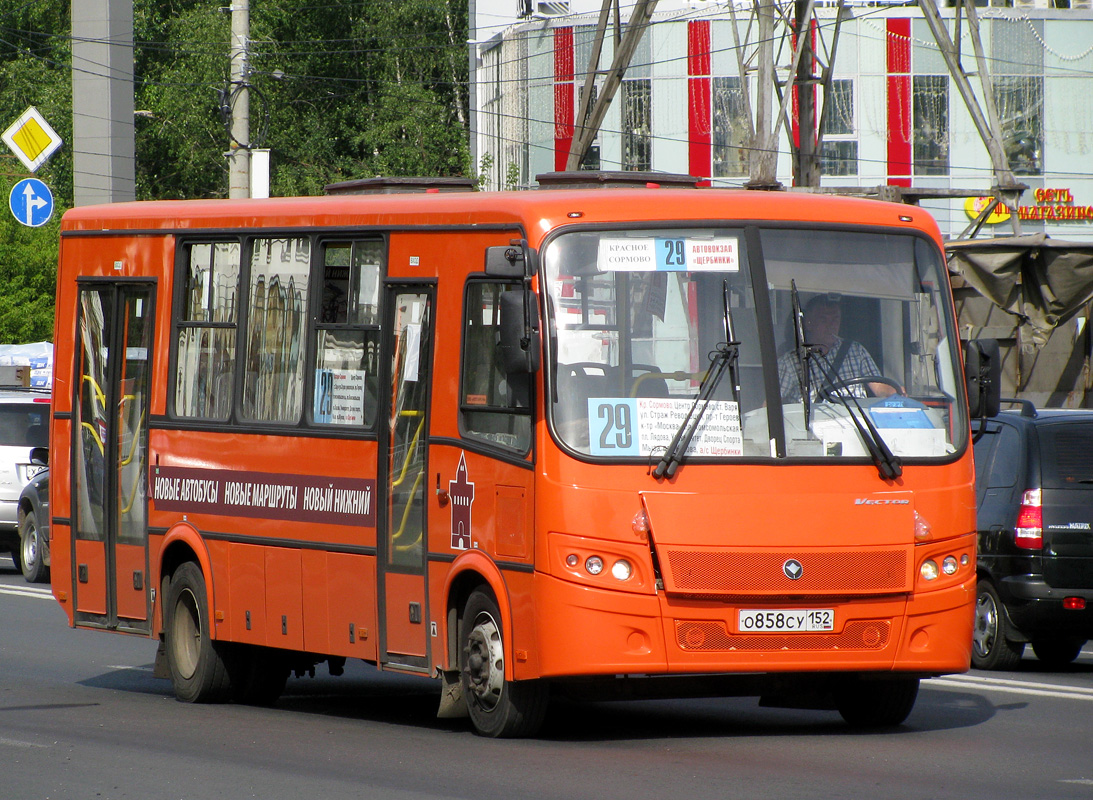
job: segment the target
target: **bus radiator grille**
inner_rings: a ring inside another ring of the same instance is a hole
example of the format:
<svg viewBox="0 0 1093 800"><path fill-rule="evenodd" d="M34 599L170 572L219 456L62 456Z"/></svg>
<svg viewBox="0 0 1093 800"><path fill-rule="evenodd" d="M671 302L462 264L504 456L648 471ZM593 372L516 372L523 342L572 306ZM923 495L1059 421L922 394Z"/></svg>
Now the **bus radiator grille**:
<svg viewBox="0 0 1093 800"><path fill-rule="evenodd" d="M761 594L828 594L899 593L911 590L906 549L898 549L846 552L733 552L669 550L667 554L668 569L664 579L666 591L704 594L729 593L734 595ZM783 570L784 563L792 559L798 560L803 568L800 579L790 580Z"/></svg>
<svg viewBox="0 0 1093 800"><path fill-rule="evenodd" d="M732 634L722 621L706 621L675 620L678 647L688 651L811 651L834 650L881 650L888 644L890 632L890 622L886 620L861 620L849 622L841 633L759 634Z"/></svg>

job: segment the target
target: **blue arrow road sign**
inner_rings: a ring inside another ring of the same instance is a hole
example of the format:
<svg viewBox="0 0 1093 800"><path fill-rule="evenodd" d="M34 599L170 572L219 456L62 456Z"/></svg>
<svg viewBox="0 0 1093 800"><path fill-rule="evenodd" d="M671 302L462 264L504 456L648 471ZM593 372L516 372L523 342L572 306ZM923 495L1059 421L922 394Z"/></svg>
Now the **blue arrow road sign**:
<svg viewBox="0 0 1093 800"><path fill-rule="evenodd" d="M48 222L52 215L54 208L54 201L51 191L45 183L35 178L29 178L19 181L13 188L9 196L9 206L17 221L24 225L32 227L38 227Z"/></svg>

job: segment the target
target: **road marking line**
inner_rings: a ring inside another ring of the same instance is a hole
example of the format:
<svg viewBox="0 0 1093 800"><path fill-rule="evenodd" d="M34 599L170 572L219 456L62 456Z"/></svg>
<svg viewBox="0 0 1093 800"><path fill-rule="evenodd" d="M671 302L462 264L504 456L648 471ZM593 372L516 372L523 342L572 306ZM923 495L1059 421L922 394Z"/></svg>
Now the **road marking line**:
<svg viewBox="0 0 1093 800"><path fill-rule="evenodd" d="M1066 691L1080 693L1093 692L1093 687L1072 686L1065 684L1048 683L981 676L967 674L963 675L955 675L945 676L948 680L993 686L1009 686L1021 688L1031 687L1031 688L1055 691Z"/></svg>
<svg viewBox="0 0 1093 800"><path fill-rule="evenodd" d="M49 745L4 738L0 738L0 746L6 746L17 747L23 749L41 748L44 749L49 747Z"/></svg>
<svg viewBox="0 0 1093 800"><path fill-rule="evenodd" d="M1049 691L1031 688L1025 688L1018 686L998 685L986 683L976 683L945 678L930 679L927 686L951 687L966 690L977 688L986 691L1071 700L1080 700L1093 702L1093 691L1064 687L1057 687L1058 691Z"/></svg>
<svg viewBox="0 0 1093 800"><path fill-rule="evenodd" d="M16 596L31 597L38 599L53 599L52 591L47 589L43 589L31 587L0 586L0 594L4 594Z"/></svg>

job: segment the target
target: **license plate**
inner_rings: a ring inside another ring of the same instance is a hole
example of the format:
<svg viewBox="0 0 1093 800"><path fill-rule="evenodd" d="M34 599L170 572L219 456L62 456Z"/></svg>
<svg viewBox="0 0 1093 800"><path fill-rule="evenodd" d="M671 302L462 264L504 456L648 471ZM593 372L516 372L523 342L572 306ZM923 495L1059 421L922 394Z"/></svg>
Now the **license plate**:
<svg viewBox="0 0 1093 800"><path fill-rule="evenodd" d="M738 628L740 632L809 632L832 631L834 627L834 609L795 609L765 610L741 609L738 613Z"/></svg>

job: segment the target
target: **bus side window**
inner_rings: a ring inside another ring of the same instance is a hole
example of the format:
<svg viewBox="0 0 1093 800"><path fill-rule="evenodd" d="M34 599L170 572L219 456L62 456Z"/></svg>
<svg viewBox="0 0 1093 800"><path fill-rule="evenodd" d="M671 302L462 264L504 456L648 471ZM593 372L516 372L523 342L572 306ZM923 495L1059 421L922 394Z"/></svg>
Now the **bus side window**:
<svg viewBox="0 0 1093 800"><path fill-rule="evenodd" d="M377 404L380 328L379 300L381 283L385 272L385 244L381 239L360 241L333 241L322 244L320 310L315 334L317 343L311 404L312 421L316 423L371 428L375 423Z"/></svg>
<svg viewBox="0 0 1093 800"><path fill-rule="evenodd" d="M460 406L460 429L463 436L484 441L520 452L527 452L531 443L531 375L507 375L502 368L499 349L500 296L503 292L518 290L520 285L479 280L467 281L465 299Z"/></svg>
<svg viewBox="0 0 1093 800"><path fill-rule="evenodd" d="M249 280L245 367L243 390L243 416L251 421L298 422L302 408L304 376L305 331L308 310L311 240L307 238L276 237L253 239Z"/></svg>
<svg viewBox="0 0 1093 800"><path fill-rule="evenodd" d="M227 420L231 412L233 393L233 373L236 349L236 321L241 246L237 240L228 242L194 243L186 247L180 310L176 338L176 375L174 410L178 416L222 420Z"/></svg>

